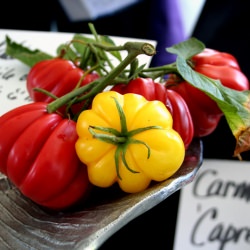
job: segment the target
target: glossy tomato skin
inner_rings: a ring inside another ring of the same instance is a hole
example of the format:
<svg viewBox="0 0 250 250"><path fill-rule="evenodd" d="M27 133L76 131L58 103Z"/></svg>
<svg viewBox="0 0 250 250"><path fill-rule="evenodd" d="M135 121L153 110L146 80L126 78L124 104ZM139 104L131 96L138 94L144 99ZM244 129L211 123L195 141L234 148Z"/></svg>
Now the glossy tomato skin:
<svg viewBox="0 0 250 250"><path fill-rule="evenodd" d="M194 133L194 129L192 119L188 107L185 102L183 98L177 93L173 91L169 91L164 85L156 82L151 78L137 78L132 80L127 84L117 84L110 90L116 91L121 94L132 93L140 94L150 101L154 100L158 100L164 103L172 115L173 119L173 128L179 133L183 140L186 150L191 142L193 138Z"/></svg>
<svg viewBox="0 0 250 250"><path fill-rule="evenodd" d="M194 133L195 137L202 137L211 134L216 128L220 119L223 115L222 111L219 108L215 101L214 101L204 93L187 82L183 81L178 83L179 79L172 75L171 75L167 81L166 85L180 94L186 102L189 108L194 124ZM240 69L239 65L236 59L233 55L215 50L207 48L204 51L192 57L190 61L195 71L216 80L220 80L221 84L229 88L240 91L249 90L249 82L247 78Z"/></svg>
<svg viewBox="0 0 250 250"><path fill-rule="evenodd" d="M90 186L87 174L86 166L81 163L75 151L75 143L78 137L76 133L75 122L68 119L64 119L56 113L49 114L46 110L46 103L38 102L18 107L8 112L0 117L0 129L2 135L0 139L0 171L7 176L10 180L21 192L24 195L40 205L50 209L59 210L67 209L86 197L88 195Z"/></svg>
<svg viewBox="0 0 250 250"><path fill-rule="evenodd" d="M88 84L99 78L99 75L95 72L89 73L84 76L84 70L76 66L72 61L64 59L58 58L53 58L55 59L44 60L34 65L29 72L27 78L26 84L28 92L32 100L36 102L45 102L49 103L55 99L43 93L38 91L34 90L34 88L38 88L43 89L49 92L55 96L60 97L66 94L71 91L77 87L83 86ZM75 108L74 112L79 111L80 107L78 104Z"/></svg>
<svg viewBox="0 0 250 250"><path fill-rule="evenodd" d="M184 142L184 143L186 150L192 141L194 136L194 130L193 121L189 111L189 109L185 101L181 96L181 95L176 92L172 90L167 90L168 98L169 102L170 100L171 107L170 111L172 115L173 119L173 128L177 131L178 131Z"/></svg>
<svg viewBox="0 0 250 250"><path fill-rule="evenodd" d="M39 117L46 113L46 107L38 103L31 105L25 105L15 109L15 111L8 112L1 116L0 119L1 138L0 139L0 170L3 174L7 175L7 156L12 146L16 140L20 133L22 133L25 128Z"/></svg>
<svg viewBox="0 0 250 250"><path fill-rule="evenodd" d="M194 66L194 70L204 75L216 80L220 80L222 85L229 88L240 91L247 90L249 89L249 82L247 78L240 69L239 65L235 57L231 54L217 51L212 49L206 48L204 51L192 57L192 62ZM194 92L194 95L198 97L200 101L201 105L206 105L207 109L212 110L212 114L220 114L222 113L214 101L207 96L199 90L195 89L193 86L189 85L185 88L188 88L188 91Z"/></svg>
<svg viewBox="0 0 250 250"><path fill-rule="evenodd" d="M191 85L186 82L182 82L176 87L171 88L181 95L185 101L187 105L191 115L193 121L194 131L194 137L201 137L206 136L212 133L216 128L222 116L222 112L217 113L213 113L213 108L212 110L213 104L209 108L209 105L208 105L199 98L196 98L197 94L200 97L199 92L197 93L197 89L195 89L196 95L189 93L189 86ZM215 106L215 107L217 111L217 106Z"/></svg>
<svg viewBox="0 0 250 250"><path fill-rule="evenodd" d="M155 90L154 83L153 79L149 78L139 78L141 77L131 80L129 83L125 84L117 84L113 86L111 90L115 91L122 94L131 93L139 94L144 96L146 99L150 101L155 100Z"/></svg>

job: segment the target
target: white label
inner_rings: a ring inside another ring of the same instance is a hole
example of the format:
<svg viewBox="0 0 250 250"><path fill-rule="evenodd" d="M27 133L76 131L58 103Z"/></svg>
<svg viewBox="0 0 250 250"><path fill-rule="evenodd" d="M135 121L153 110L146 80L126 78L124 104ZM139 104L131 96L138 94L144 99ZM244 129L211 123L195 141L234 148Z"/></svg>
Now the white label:
<svg viewBox="0 0 250 250"><path fill-rule="evenodd" d="M193 182L182 189L180 198L174 250L233 250L237 249L244 250L250 249L250 171L250 162L222 160L205 160L198 175Z"/></svg>

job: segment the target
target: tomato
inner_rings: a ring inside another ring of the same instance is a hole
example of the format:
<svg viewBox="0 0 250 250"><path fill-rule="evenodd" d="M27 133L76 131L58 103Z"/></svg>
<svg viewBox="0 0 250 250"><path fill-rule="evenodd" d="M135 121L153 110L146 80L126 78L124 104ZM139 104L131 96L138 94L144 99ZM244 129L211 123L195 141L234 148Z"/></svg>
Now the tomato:
<svg viewBox="0 0 250 250"><path fill-rule="evenodd" d="M223 114L216 103L211 98L201 91L185 81L180 81L180 79L174 75L170 75L170 76L166 83L167 87L176 91L184 98L189 108L194 124L194 136L201 137L211 134L216 128ZM206 48L204 51L194 56L190 59L190 63L195 71L215 80L220 80L221 84L229 88L240 91L249 90L249 82L247 78L240 69L239 65L235 57L230 54Z"/></svg>
<svg viewBox="0 0 250 250"><path fill-rule="evenodd" d="M10 180L20 191L24 195L32 200L36 203L47 208L58 210L62 210L70 207L87 197L90 186L85 165L81 163L75 151L75 143L78 137L76 133L76 125L74 121L68 119L64 119L59 115L55 113L48 113L46 109L47 103L41 102L37 102L21 106L6 113L0 117L0 128L1 132L0 143L0 171L7 176Z"/></svg>
<svg viewBox="0 0 250 250"><path fill-rule="evenodd" d="M79 138L76 143L76 151L81 161L87 165L89 178L92 184L101 187L108 187L117 182L119 186L124 192L131 193L139 192L144 190L148 187L152 180L157 181L162 181L170 177L179 169L183 162L185 154L185 149L183 141L179 134L172 127L173 120L171 114L163 103L159 101L148 101L141 95L130 93L122 95L114 91L107 91L102 93L97 94L93 100L91 109L83 111L79 116L76 127Z"/></svg>
<svg viewBox="0 0 250 250"><path fill-rule="evenodd" d="M89 73L84 76L85 72L80 68L75 65L72 61L64 59L58 58L52 58L54 59L44 60L39 62L32 67L28 74L26 83L28 92L30 96L33 101L40 102L40 101L49 103L53 101L54 98L42 92L36 90L33 88L37 88L45 90L57 97L61 97L74 89L78 87L83 86L99 78L99 75L95 72ZM73 107L73 112L76 113L81 109L82 105L76 104L74 108Z"/></svg>
<svg viewBox="0 0 250 250"><path fill-rule="evenodd" d="M187 105L185 101L181 96L180 94L172 90L167 90L167 95L169 102L170 100L171 107L169 108L171 113L173 117L173 129L175 129L179 133L182 138L184 142L184 143L186 150L192 141L194 136L194 130L193 121Z"/></svg>

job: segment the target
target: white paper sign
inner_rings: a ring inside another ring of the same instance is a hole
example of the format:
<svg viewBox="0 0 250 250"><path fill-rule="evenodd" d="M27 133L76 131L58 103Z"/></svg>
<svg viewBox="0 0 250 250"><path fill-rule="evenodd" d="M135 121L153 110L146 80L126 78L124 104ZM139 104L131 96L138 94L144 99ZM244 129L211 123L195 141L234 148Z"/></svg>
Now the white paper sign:
<svg viewBox="0 0 250 250"><path fill-rule="evenodd" d="M74 34L70 33L46 32L26 31L12 30L6 30L0 29L0 102L0 115L1 115L10 110L21 105L31 102L26 87L26 77L28 73L30 68L25 65L19 61L15 59L8 57L5 53L6 44L5 43L5 38L7 34L10 38L10 39L18 43L21 43L25 46L32 50L39 49L52 55L52 56L56 56L56 50L60 44L69 42L73 37ZM152 40L147 40L131 38L117 37L111 37L114 42L118 45L122 45L128 41L134 41L147 42L156 47L156 42ZM144 55L138 56L139 63L149 65L151 57ZM127 52L123 51L120 53L125 56ZM112 63L115 65L115 61ZM89 34L85 34L86 36Z"/></svg>
<svg viewBox="0 0 250 250"><path fill-rule="evenodd" d="M203 164L197 176L193 182L185 187L181 190L174 250L239 250L250 250L250 162L233 161L225 160L209 160L205 159Z"/></svg>

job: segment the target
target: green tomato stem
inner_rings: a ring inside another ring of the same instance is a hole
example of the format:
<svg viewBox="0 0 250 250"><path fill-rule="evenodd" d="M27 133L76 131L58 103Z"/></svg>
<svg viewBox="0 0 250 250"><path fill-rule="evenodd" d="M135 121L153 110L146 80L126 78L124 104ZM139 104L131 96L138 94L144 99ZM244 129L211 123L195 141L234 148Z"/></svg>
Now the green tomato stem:
<svg viewBox="0 0 250 250"><path fill-rule="evenodd" d="M112 81L123 72L123 71L138 55L143 54L150 56L152 56L155 54L155 50L154 46L148 43L136 42L127 42L122 46L118 47L129 52L123 61L122 61L104 77L82 87L76 89L59 98L47 105L47 113L53 113L62 106L69 102L71 99L76 97L88 91L90 91L80 98L83 100L85 100L96 95L104 90L108 85L112 84Z"/></svg>
<svg viewBox="0 0 250 250"><path fill-rule="evenodd" d="M176 63L171 63L173 64L167 64L162 66L146 68L141 70L139 75L143 77L149 77L153 79L158 79L156 78L162 77L168 74L175 74L180 76L179 72L177 68Z"/></svg>
<svg viewBox="0 0 250 250"><path fill-rule="evenodd" d="M127 140L126 136L114 135L110 129L113 129L111 128L103 128L103 129L99 127L99 129L98 128L94 126L90 126L88 129L92 136L97 139L104 142L116 145L121 144L123 144L127 142ZM99 133L97 133L93 130L95 129L99 130L104 131L108 131L112 134L111 135Z"/></svg>

